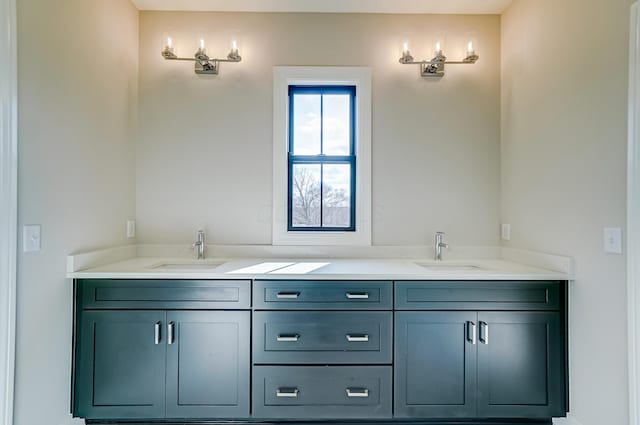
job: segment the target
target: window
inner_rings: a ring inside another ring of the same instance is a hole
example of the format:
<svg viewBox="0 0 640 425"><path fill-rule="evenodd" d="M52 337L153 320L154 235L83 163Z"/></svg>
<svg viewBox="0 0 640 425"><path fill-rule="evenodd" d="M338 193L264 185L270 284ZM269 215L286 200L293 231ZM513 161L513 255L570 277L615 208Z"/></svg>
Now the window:
<svg viewBox="0 0 640 425"><path fill-rule="evenodd" d="M365 67L274 67L273 188L273 245L371 245L371 80L370 69Z"/></svg>
<svg viewBox="0 0 640 425"><path fill-rule="evenodd" d="M288 198L288 231L355 231L355 220L356 208L355 201L356 171L355 140L355 108L356 86L304 86L290 85L289 90Z"/></svg>

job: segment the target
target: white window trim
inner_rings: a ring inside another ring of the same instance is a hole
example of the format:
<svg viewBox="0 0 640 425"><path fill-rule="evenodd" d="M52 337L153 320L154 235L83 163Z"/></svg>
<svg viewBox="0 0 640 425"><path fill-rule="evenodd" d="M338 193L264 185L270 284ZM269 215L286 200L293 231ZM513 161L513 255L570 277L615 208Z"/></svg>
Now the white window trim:
<svg viewBox="0 0 640 425"><path fill-rule="evenodd" d="M16 294L17 222L17 169L18 165L17 138L17 63L16 0L0 0L0 425L11 425L13 420L15 349Z"/></svg>
<svg viewBox="0 0 640 425"><path fill-rule="evenodd" d="M631 8L629 99L628 172L627 226L628 236L627 240L628 318L628 341L629 391L630 425L640 425L640 269L639 265L640 257L640 86L638 82L640 77L640 24L640 2L636 2Z"/></svg>
<svg viewBox="0 0 640 425"><path fill-rule="evenodd" d="M272 244L277 245L335 245L354 246L371 245L371 72L369 67L274 67L273 188L273 219ZM356 203L356 230L352 232L320 232L288 231L287 226L288 202L288 164L287 160L288 134L288 89L289 85L356 85Z"/></svg>

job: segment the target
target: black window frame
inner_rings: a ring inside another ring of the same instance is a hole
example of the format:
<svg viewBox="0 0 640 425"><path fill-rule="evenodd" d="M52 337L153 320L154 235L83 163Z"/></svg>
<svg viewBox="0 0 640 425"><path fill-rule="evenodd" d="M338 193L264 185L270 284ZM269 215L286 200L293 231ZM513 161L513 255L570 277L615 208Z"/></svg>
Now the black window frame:
<svg viewBox="0 0 640 425"><path fill-rule="evenodd" d="M289 105L288 114L289 118L288 139L288 189L287 230L294 232L356 232L356 130L357 126L356 119L356 86L348 85L291 85L288 87ZM350 155L323 155L323 103L321 99L320 154L314 155L294 155L294 94L315 94L319 95L332 94L346 94L350 96ZM350 225L346 227L322 227L323 209L323 179L322 164L349 164L351 173L350 180ZM297 164L321 165L320 190L320 226L293 226L293 167Z"/></svg>

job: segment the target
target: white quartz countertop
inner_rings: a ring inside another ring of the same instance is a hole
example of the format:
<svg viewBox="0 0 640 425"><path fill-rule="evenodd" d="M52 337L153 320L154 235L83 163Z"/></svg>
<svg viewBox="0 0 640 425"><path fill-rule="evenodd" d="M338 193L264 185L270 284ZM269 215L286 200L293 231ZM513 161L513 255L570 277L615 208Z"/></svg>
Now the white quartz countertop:
<svg viewBox="0 0 640 425"><path fill-rule="evenodd" d="M268 279L341 280L572 280L568 273L541 268L503 259L475 259L436 262L425 259L390 259L276 258L231 259L213 258L199 261L182 258L152 257L137 257L79 271L69 271L67 278L118 279Z"/></svg>

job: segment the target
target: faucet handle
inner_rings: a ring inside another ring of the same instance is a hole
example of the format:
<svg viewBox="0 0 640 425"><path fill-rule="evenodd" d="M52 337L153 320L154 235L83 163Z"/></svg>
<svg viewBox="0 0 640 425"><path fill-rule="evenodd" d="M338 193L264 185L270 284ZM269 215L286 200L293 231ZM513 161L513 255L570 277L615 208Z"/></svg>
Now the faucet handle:
<svg viewBox="0 0 640 425"><path fill-rule="evenodd" d="M191 246L191 249L195 249L197 247L204 245L205 238L205 234L204 230L201 229L197 231L197 235L196 240Z"/></svg>

